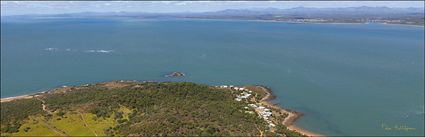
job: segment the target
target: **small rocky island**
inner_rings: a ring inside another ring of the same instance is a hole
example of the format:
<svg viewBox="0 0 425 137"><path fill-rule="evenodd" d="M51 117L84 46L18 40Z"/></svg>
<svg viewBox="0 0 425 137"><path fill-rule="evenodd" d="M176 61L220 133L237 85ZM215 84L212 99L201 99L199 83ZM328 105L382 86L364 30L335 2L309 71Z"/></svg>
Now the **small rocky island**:
<svg viewBox="0 0 425 137"><path fill-rule="evenodd" d="M161 82L114 81L94 84L87 84L79 86L66 86L35 94L1 99L1 128L0 132L2 136L317 136L292 127L291 121L296 118L297 114L274 105L268 102L273 96L270 90L262 86L241 86L225 85L213 86L184 82ZM175 75L182 75L180 72Z"/></svg>
<svg viewBox="0 0 425 137"><path fill-rule="evenodd" d="M164 76L167 77L173 77L176 78L183 77L186 75L182 72L173 72Z"/></svg>

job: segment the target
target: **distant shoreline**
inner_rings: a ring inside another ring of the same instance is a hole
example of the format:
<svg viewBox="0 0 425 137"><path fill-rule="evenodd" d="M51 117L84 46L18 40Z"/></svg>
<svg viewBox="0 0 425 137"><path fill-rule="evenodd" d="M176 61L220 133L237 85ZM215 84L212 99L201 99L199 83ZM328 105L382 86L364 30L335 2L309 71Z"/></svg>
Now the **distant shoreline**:
<svg viewBox="0 0 425 137"><path fill-rule="evenodd" d="M332 24L339 25L337 24L348 25L362 25L371 24L388 25L403 26L412 27L425 28L425 25L404 24L400 24L382 23L363 23L351 22L353 23L347 22L302 22L290 21L272 20L253 19L236 19L214 18L182 18L180 19L185 19L204 20L209 20L228 21L243 21L262 22L279 22L283 23L300 24ZM175 18L178 19L180 18Z"/></svg>

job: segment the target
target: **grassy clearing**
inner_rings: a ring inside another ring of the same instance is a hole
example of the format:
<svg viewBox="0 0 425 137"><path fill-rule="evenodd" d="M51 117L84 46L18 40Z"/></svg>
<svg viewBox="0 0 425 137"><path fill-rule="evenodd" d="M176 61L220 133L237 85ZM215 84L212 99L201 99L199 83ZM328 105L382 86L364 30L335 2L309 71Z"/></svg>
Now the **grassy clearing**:
<svg viewBox="0 0 425 137"><path fill-rule="evenodd" d="M69 135L76 136L104 136L104 129L115 126L114 125L114 120L111 118L104 119L102 118L93 118L97 116L93 115L95 114L87 113L74 112L70 112L66 113L63 117L58 116L54 116L51 121L52 124L62 130Z"/></svg>
<svg viewBox="0 0 425 137"><path fill-rule="evenodd" d="M24 124L20 127L19 132L11 134L5 134L5 136L32 136L36 135L51 136L61 136L59 135L61 134L57 133L51 129L47 128L49 127L45 125L49 124L45 122L46 119L42 116L31 116L26 120L25 120ZM3 134L2 135L3 137Z"/></svg>
<svg viewBox="0 0 425 137"><path fill-rule="evenodd" d="M61 129L66 133L70 135L81 136L95 136L95 134L90 131L85 125L79 114L75 112L68 112L70 113L66 113L62 118L59 116L54 116L51 121L52 125L53 125L58 128ZM58 119L59 117L60 119L60 120Z"/></svg>
<svg viewBox="0 0 425 137"><path fill-rule="evenodd" d="M97 118L96 115L89 113L84 113L83 115L85 118L87 125L88 123L88 128L92 130L94 132L99 136L105 136L104 131L104 129L106 129L110 127L114 127L116 124L113 118Z"/></svg>
<svg viewBox="0 0 425 137"><path fill-rule="evenodd" d="M97 118L96 115L89 113L81 113L72 111L72 112L66 112L63 116L53 115L48 121L44 116L40 115L36 116L31 116L26 120L24 122L17 133L2 133L1 136L32 136L36 135L37 136L58 136L65 135L59 133L63 131L66 135L75 136L105 136L104 130L110 127L114 127L116 123L113 118ZM124 108L123 110L127 112Z"/></svg>

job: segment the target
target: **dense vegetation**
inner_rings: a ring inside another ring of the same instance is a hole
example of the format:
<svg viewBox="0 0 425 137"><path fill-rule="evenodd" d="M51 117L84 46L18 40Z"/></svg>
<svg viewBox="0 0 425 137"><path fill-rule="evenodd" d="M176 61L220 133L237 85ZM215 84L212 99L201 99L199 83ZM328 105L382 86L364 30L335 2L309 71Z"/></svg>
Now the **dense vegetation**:
<svg viewBox="0 0 425 137"><path fill-rule="evenodd" d="M18 130L22 123L20 122L22 121L26 118L31 115L39 114L43 113L42 109L41 102L35 99L24 99L26 100L22 100L10 102L1 103L1 132L18 132Z"/></svg>
<svg viewBox="0 0 425 137"><path fill-rule="evenodd" d="M70 91L65 93L52 93L44 95L36 99L27 99L4 103L1 106L1 116L2 133L11 133L18 132L20 129L27 130L20 126L28 116L37 115L47 119L55 119L50 121L59 121L68 117L77 116L81 115L83 121L92 114L94 122L113 118L113 125L103 129L103 135L132 135L153 136L158 135L179 136L183 135L224 136L272 135L300 135L295 132L287 130L283 125L279 124L282 128L281 130L269 131L266 123L255 114L251 114L245 113L244 109L246 103L233 100L235 96L227 89L220 89L204 85L184 82L178 83L126 83L126 85L121 87L110 87L100 84L74 88ZM43 111L40 100L44 100L48 112L56 114L54 115L48 113ZM66 135L67 131L57 130ZM123 111L124 107L128 111Z"/></svg>

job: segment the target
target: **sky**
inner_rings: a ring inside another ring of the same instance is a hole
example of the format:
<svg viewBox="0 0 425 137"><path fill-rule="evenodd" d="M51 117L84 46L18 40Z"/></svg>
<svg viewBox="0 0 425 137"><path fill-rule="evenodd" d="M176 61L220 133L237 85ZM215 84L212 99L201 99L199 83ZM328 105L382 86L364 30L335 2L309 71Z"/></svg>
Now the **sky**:
<svg viewBox="0 0 425 137"><path fill-rule="evenodd" d="M369 6L381 6L403 8L413 7L418 8L424 8L424 1L313 1L315 2L309 1L1 1L1 16L35 14L58 14L67 13L90 12L153 12L158 13L181 12L198 12L215 11L229 9L269 8L277 8L284 9L304 6L302 7L325 8L348 7Z"/></svg>

